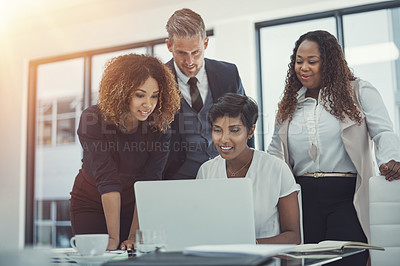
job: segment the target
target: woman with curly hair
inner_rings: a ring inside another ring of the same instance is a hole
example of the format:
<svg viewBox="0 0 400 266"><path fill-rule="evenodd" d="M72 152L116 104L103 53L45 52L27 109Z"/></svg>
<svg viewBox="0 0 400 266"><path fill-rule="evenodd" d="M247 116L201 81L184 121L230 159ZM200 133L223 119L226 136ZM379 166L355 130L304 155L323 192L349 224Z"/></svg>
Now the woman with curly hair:
<svg viewBox="0 0 400 266"><path fill-rule="evenodd" d="M326 31L318 30L305 33L296 41L287 75L284 95L278 106L275 131L268 152L284 159L291 168L302 189L302 196L304 235L304 243L316 243L325 239L367 242L369 237L368 190L369 178L376 175L371 148L371 139L376 147L375 155L381 173L389 181L400 178L400 141L398 136L394 133L390 119L381 97L377 90L368 82L355 77L347 65L341 48L335 37ZM352 256L341 261L345 265L365 265L369 254L365 252L356 256Z"/></svg>
<svg viewBox="0 0 400 266"><path fill-rule="evenodd" d="M132 249L134 242L134 236L138 223L136 213L133 183L139 180L160 180L168 156L170 135L167 130L180 106L180 95L175 79L169 69L156 58L144 55L129 54L114 58L109 62L103 74L100 86L98 104L90 107L83 111L77 132L83 149L82 167L75 180L71 195L70 205L71 221L73 234L105 233L109 235L108 250L123 249Z"/></svg>

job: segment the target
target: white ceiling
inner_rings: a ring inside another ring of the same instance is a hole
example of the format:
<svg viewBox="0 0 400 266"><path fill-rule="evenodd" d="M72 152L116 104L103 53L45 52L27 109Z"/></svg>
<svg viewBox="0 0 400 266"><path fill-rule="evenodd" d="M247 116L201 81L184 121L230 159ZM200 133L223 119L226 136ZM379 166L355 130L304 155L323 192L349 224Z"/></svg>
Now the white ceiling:
<svg viewBox="0 0 400 266"><path fill-rule="evenodd" d="M238 16L253 15L258 12L274 12L274 10L288 10L293 9L297 12L303 13L310 9L315 8L319 10L340 4L347 6L349 2L348 0L265 0L194 0L0 0L0 34L4 28L6 32L20 33L27 32L52 26L52 28L81 24L93 21L98 20L146 11L152 9L164 8L168 6L172 8L179 8L195 6L206 21L211 21L211 17L220 19L224 17L228 18ZM364 3L386 1L384 0L356 0ZM232 8L233 5L239 5L241 8ZM215 2L215 5L209 5ZM149 21L151 24L151 17Z"/></svg>
<svg viewBox="0 0 400 266"><path fill-rule="evenodd" d="M0 14L12 19L48 14L54 12L65 11L73 9L77 10L89 7L94 11L99 7L109 6L113 8L109 11L121 10L125 10L125 12L130 12L133 10L139 11L140 10L173 4L177 4L191 1L179 0L107 0L0 0Z"/></svg>
<svg viewBox="0 0 400 266"><path fill-rule="evenodd" d="M152 8L156 8L168 5L188 3L195 0L0 0L0 22L4 22L10 24L21 24L21 20L24 21L28 20L32 23L42 20L50 20L56 23L61 24L75 23L114 16L129 13L133 13L143 11Z"/></svg>

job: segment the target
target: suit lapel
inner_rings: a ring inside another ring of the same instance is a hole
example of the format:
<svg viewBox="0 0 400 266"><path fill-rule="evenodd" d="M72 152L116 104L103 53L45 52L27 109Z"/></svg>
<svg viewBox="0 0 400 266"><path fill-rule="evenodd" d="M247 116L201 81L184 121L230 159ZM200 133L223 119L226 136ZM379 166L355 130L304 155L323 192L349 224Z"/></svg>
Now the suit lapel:
<svg viewBox="0 0 400 266"><path fill-rule="evenodd" d="M289 160L288 145L288 128L289 122L287 118L285 121L283 121L278 131L278 134L282 144L283 145L285 161L292 170L292 167Z"/></svg>
<svg viewBox="0 0 400 266"><path fill-rule="evenodd" d="M205 69L208 81L208 83L213 101L214 103L223 93L221 89L221 85L220 87L218 81L217 72L213 64L209 59L205 58Z"/></svg>
<svg viewBox="0 0 400 266"><path fill-rule="evenodd" d="M174 60L172 59L165 64L172 72L175 78L176 82L178 82L177 74L174 66Z"/></svg>
<svg viewBox="0 0 400 266"><path fill-rule="evenodd" d="M178 79L176 71L174 64L174 60L172 59L165 64L172 72L175 78L176 83L177 81L178 89L179 87ZM187 104L183 96L181 99L181 106L184 104ZM177 118L178 114L183 112L182 108L180 108L179 112L175 115L175 118ZM176 122L178 119L175 119Z"/></svg>

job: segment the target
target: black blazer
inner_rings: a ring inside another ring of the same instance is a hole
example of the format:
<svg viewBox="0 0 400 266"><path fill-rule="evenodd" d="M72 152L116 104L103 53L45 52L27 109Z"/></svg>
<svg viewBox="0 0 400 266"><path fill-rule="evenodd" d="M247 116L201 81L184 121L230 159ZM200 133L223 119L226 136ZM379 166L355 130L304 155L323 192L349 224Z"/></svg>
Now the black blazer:
<svg viewBox="0 0 400 266"><path fill-rule="evenodd" d="M236 65L229 63L205 58L205 68L209 86L213 101L214 103L221 96L226 93L238 93L244 95L245 93ZM178 171L180 167L186 159L185 144L186 140L184 134L179 133L179 115L183 113L182 108L175 117L175 118L171 125L171 134L170 151L166 166L165 167L163 175L163 179L172 179L173 175ZM174 62L172 58L171 60L165 64L170 68L177 79L176 71L174 67ZM252 138L250 142L251 147L254 147L254 139ZM182 99L181 103L186 99Z"/></svg>

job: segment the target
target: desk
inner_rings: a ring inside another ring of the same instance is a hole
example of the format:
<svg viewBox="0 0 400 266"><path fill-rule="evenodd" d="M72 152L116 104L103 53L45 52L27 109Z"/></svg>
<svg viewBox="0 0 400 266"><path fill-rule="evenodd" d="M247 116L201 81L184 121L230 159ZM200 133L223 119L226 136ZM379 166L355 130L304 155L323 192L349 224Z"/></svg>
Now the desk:
<svg viewBox="0 0 400 266"><path fill-rule="evenodd" d="M195 266L240 266L248 265L267 266L277 265L298 266L311 266L320 265L362 252L365 249L348 249L341 252L334 252L331 258L319 259L304 258L300 259L284 255L278 255L271 258L266 258L262 259L248 256L237 256L220 258L212 257L204 257L184 255L179 252L169 252L150 254L137 257L128 257L126 252L115 257L115 259L105 263L94 263L94 261L83 264L78 264L66 254L74 252L72 249L55 249L51 250L31 249L28 248L23 250L4 250L0 251L0 265L25 266L79 266L83 265L100 266L167 266L184 266L188 265Z"/></svg>
<svg viewBox="0 0 400 266"><path fill-rule="evenodd" d="M149 254L136 257L132 257L122 261L113 261L103 264L103 266L190 266L259 266L271 266L276 265L299 266L308 266L321 265L341 259L344 257L350 256L364 251L364 249L346 249L342 251L330 252L329 255L332 255L328 258L295 258L285 255L278 255L271 258L264 258L249 256L209 257L207 257L184 255L180 252L170 252Z"/></svg>

